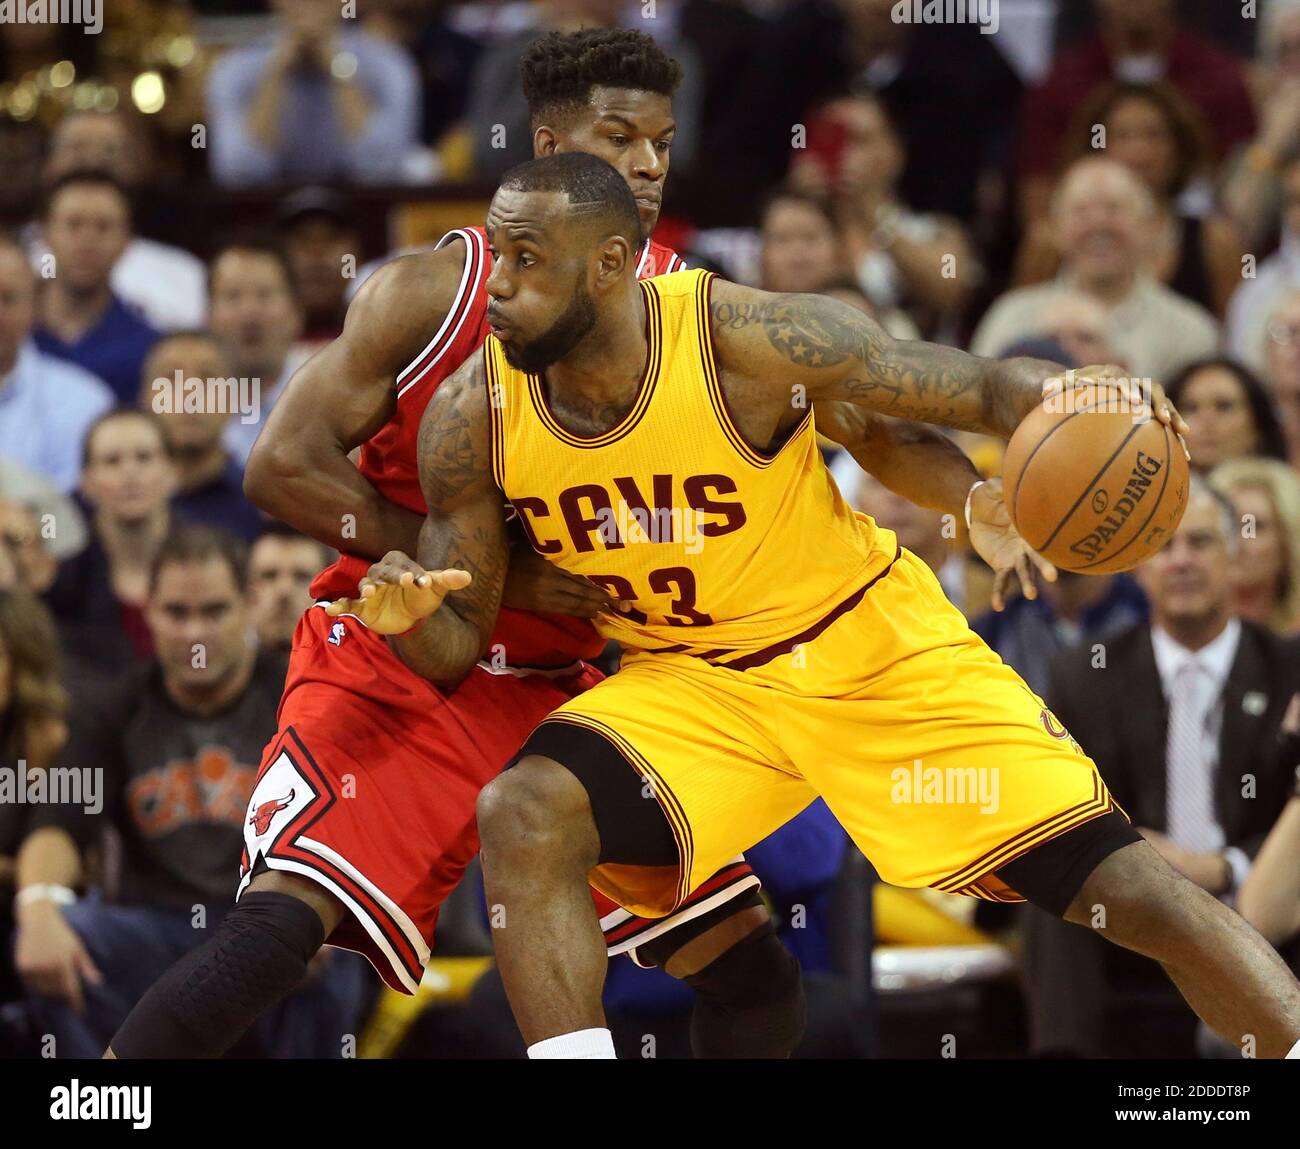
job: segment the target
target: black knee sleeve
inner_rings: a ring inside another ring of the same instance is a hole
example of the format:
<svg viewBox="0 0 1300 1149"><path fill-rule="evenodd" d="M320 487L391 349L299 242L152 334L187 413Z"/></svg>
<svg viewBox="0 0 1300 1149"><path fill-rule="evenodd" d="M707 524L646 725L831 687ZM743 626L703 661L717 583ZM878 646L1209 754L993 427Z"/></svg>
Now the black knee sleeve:
<svg viewBox="0 0 1300 1149"><path fill-rule="evenodd" d="M684 979L698 995L691 1021L691 1047L696 1058L789 1058L802 1036L806 1022L806 1008L799 962L780 942L770 921L704 968Z"/></svg>
<svg viewBox="0 0 1300 1149"><path fill-rule="evenodd" d="M315 910L295 896L273 892L249 892L229 912L211 939L176 962L138 1002L109 1045L117 1058L216 1058L233 1046L259 1016L300 984L309 962L324 941L324 927Z"/></svg>

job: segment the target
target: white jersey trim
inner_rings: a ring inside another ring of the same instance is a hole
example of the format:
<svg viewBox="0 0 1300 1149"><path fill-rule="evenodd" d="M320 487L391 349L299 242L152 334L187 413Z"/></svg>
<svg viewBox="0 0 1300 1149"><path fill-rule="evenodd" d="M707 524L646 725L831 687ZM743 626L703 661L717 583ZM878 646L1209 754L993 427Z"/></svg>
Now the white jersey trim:
<svg viewBox="0 0 1300 1149"><path fill-rule="evenodd" d="M460 283L453 301L442 324L426 346L396 377L398 397L417 384L437 364L459 335L470 309L462 307L475 280L474 270L480 263L486 252L484 241L478 233L464 229L455 229L446 234L434 247L437 251L457 237L466 242L467 253ZM441 343L443 344L436 355L414 376L406 378L412 371L416 370L430 353Z"/></svg>
<svg viewBox="0 0 1300 1149"><path fill-rule="evenodd" d="M312 880L325 887L342 902L388 961L391 970L403 986L413 995L418 991L419 984L410 974L373 918L347 891L327 875L312 866L260 852L260 856L269 869L295 873ZM237 901L251 880L254 859L250 859L249 871L240 882L236 895ZM378 971L382 977L383 971Z"/></svg>

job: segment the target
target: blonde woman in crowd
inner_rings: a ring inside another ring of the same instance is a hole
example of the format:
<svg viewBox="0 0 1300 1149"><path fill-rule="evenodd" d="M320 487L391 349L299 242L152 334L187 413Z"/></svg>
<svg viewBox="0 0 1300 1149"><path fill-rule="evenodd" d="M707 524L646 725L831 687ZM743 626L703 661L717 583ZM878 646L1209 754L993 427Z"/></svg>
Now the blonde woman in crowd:
<svg viewBox="0 0 1300 1149"><path fill-rule="evenodd" d="M1243 457L1221 463L1209 475L1209 483L1233 503L1239 516L1243 540L1234 569L1234 594L1236 610L1242 617L1264 625L1283 635L1300 630L1300 476L1293 468L1273 458Z"/></svg>

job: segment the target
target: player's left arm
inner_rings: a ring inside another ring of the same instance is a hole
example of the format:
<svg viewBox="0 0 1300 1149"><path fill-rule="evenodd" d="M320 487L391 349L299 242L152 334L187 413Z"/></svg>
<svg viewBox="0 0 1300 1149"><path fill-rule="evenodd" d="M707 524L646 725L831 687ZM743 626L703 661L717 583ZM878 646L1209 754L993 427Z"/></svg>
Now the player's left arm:
<svg viewBox="0 0 1300 1149"><path fill-rule="evenodd" d="M1055 567L1031 549L1015 529L1002 498L1001 479L983 480L972 462L956 444L938 429L921 423L891 419L849 402L818 402L813 406L817 430L847 449L861 467L895 493L915 504L966 519L972 547L995 573L992 595L993 609L1001 611L1016 584L1027 598L1037 597L1037 578L1056 581Z"/></svg>
<svg viewBox="0 0 1300 1149"><path fill-rule="evenodd" d="M860 466L896 494L921 507L957 515L963 514L967 495L982 478L964 451L941 431L924 423L891 419L851 402L818 401L813 405L816 430L846 449Z"/></svg>
<svg viewBox="0 0 1300 1149"><path fill-rule="evenodd" d="M870 316L833 298L809 294L772 294L716 279L712 284L710 306L715 352L724 374L739 377L753 387L770 390L774 402L788 403L792 386L800 384L811 401L847 401L883 414L1009 438L1024 417L1041 403L1051 380L1058 386L1066 373L1061 364L1026 358L993 361L925 341L895 340ZM1150 398L1155 416L1185 434L1187 427L1170 406L1159 384L1153 384ZM1136 403L1142 399L1137 381L1114 377L1110 373L1091 370L1078 378L1125 390Z"/></svg>

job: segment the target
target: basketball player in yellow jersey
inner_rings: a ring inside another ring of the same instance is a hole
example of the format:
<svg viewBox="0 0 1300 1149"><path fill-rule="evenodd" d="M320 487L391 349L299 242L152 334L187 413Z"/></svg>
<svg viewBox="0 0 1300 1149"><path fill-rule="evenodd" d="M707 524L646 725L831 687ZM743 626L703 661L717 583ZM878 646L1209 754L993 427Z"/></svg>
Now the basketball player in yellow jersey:
<svg viewBox="0 0 1300 1149"><path fill-rule="evenodd" d="M1300 987L1274 952L1239 917L1168 867L1115 807L1092 762L1020 679L971 632L924 565L841 499L819 458L809 404L824 399L1007 437L1037 403L1056 365L1025 360L996 363L924 343L894 343L865 315L825 297L769 295L688 271L637 285L629 259L637 241L636 205L618 173L593 156L570 154L525 163L507 175L488 212L492 338L432 399L421 426L421 476L429 508L416 561L395 552L373 567L357 601L332 605L389 634L402 659L435 682L456 681L484 652L507 566L502 504L516 508L536 550L565 570L608 586L624 607L599 625L625 648L620 672L556 711L533 732L513 766L485 789L478 810L488 900L505 914L493 942L516 1017L533 1056L612 1057L600 1004L605 952L585 884L589 880L636 914L664 914L727 858L754 844L821 795L886 881L1008 901L1027 899L1075 922L1103 924L1108 938L1161 961L1202 1018L1231 1042L1251 1037L1263 1057L1300 1049ZM1156 412L1183 430L1157 390Z"/></svg>

